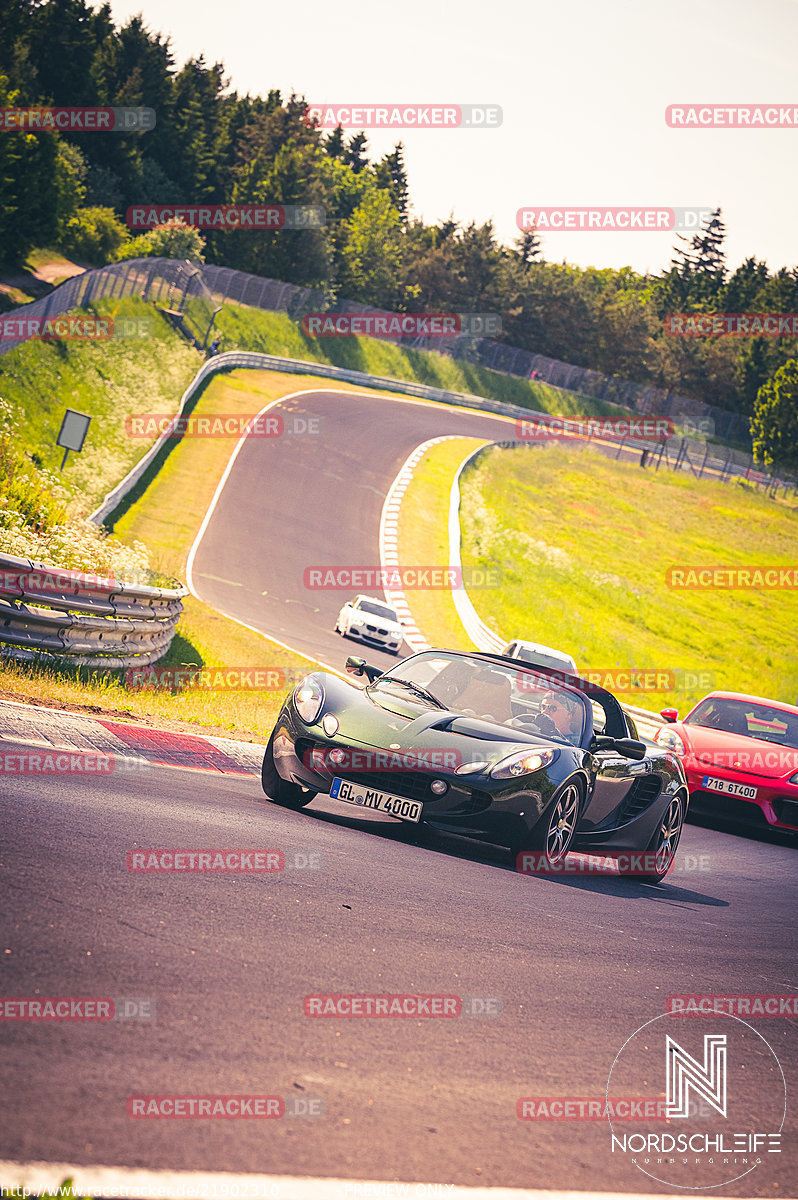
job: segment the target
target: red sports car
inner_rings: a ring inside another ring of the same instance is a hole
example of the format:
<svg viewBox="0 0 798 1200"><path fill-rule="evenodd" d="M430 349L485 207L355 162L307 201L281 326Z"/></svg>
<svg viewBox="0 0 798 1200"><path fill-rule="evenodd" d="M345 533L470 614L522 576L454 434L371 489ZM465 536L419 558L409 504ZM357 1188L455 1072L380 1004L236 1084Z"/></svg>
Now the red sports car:
<svg viewBox="0 0 798 1200"><path fill-rule="evenodd" d="M798 707L781 702L737 693L716 691L705 697L680 722L676 709L661 710L668 723L656 731L655 740L680 755L690 790L690 811L712 813L751 826L798 833Z"/></svg>

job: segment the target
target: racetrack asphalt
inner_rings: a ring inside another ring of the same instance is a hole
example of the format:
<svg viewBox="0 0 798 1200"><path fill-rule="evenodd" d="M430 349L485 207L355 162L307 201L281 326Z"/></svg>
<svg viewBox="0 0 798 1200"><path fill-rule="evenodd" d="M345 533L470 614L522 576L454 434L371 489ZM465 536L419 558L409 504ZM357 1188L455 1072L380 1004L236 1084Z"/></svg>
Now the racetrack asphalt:
<svg viewBox="0 0 798 1200"><path fill-rule="evenodd" d="M668 995L794 992L794 850L695 826L686 826L679 869L660 887L628 879L516 875L503 853L440 835L419 846L403 827L353 821L328 797L295 814L265 801L256 778L151 765L146 770L106 777L2 777L4 926L2 995L149 997L154 1016L109 1023L0 1021L3 1055L2 1158L525 1187L555 1187L640 1193L668 1191L611 1149L606 1121L519 1121L515 1107L521 1097L604 1097L614 1055L642 1023L664 1012ZM324 1117L274 1120L135 1120L126 1115L128 1097L152 1094L264 1094L323 1101ZM315 1019L304 1014L303 997L334 993L451 995L489 1000L496 1016L454 1018ZM277 849L287 864L278 874L144 873L126 869L128 851L159 847ZM794 1195L795 1117L791 1107L785 1151L722 1192L727 1196ZM752 1021L780 1058L791 1097L798 1085L795 1018Z"/></svg>
<svg viewBox="0 0 798 1200"><path fill-rule="evenodd" d="M351 819L348 808L322 797L298 814L266 801L255 775L222 773L209 750L203 773L167 765L166 751L144 755L130 745L139 767L106 775L0 775L4 928L1 996L104 996L152 1001L147 1019L106 1022L1 1021L4 1102L0 1157L8 1159L536 1188L655 1194L671 1191L611 1149L607 1121L518 1120L521 1097L604 1097L614 1057L636 1029L665 1012L668 995L796 994L795 853L792 848L693 825L686 826L676 870L662 885L594 876L530 877L516 874L503 851L436 834L419 843L404 825ZM353 591L313 591L302 584L307 566L378 566L378 522L386 489L415 445L446 432L506 439L513 425L475 413L322 390L285 402L289 411L322 418L322 435L245 443L194 556L194 583L203 600L336 669L360 647L333 634L336 612ZM268 1120L138 1120L127 1116L127 1100L145 1094L278 1094L293 1112L318 1099L325 1115ZM343 993L453 996L491 1015L436 1018L314 1018L305 1014L305 996ZM278 873L140 872L128 870L128 852L162 848L278 850L286 863ZM788 1196L798 1191L795 1108L790 1101L783 1151L721 1191L727 1196ZM791 1098L798 1085L795 1017L751 1020L779 1058ZM19 722L5 727L3 752L26 753L29 740ZM773 1108L768 1080L753 1087L764 1112ZM712 1025L686 1021L676 1033L685 1041ZM370 648L364 656L380 665L396 660Z"/></svg>

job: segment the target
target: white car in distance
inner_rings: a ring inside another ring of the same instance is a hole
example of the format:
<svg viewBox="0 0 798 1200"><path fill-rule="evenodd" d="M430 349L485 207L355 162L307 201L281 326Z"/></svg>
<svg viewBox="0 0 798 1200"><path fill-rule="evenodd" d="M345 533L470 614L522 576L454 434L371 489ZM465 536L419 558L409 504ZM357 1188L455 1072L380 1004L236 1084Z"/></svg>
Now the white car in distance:
<svg viewBox="0 0 798 1200"><path fill-rule="evenodd" d="M341 635L381 648L398 655L404 636L403 631L395 610L386 603L375 598L359 594L343 606L338 616L335 629Z"/></svg>
<svg viewBox="0 0 798 1200"><path fill-rule="evenodd" d="M502 652L504 656L517 659L526 663L556 670L571 675L578 675L575 661L570 655L550 647L529 641L517 639L509 643Z"/></svg>

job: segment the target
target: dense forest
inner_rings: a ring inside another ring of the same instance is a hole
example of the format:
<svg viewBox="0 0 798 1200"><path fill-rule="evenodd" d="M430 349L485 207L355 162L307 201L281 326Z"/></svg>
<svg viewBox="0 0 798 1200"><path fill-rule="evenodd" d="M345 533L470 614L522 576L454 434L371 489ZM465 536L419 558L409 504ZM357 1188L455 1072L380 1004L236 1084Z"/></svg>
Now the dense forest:
<svg viewBox="0 0 798 1200"><path fill-rule="evenodd" d="M668 314L688 312L798 312L798 268L771 271L752 255L733 271L726 266L725 229L720 207L693 237L677 237L671 264L660 276L641 276L630 269L586 269L547 260L545 241L534 229L520 235L511 247L499 244L491 223L462 225L450 219L429 226L414 218L401 142L385 157L372 161L365 133L323 132L310 120L303 97L271 91L265 97L236 94L222 64L193 59L178 68L166 40L135 18L116 29L108 5L93 9L81 0L0 0L0 106L143 106L156 110L156 126L147 132L102 134L7 131L0 135L0 262L21 263L33 247L57 247L91 264L147 251L148 240L136 238L124 225L126 209L133 204L314 204L326 209L326 226L303 230L207 232L205 260L286 281L323 288L329 295L401 311L494 312L501 314L504 339L513 345L603 372L672 389L724 408L750 414L759 388L798 350L798 338L674 337L664 331Z"/></svg>

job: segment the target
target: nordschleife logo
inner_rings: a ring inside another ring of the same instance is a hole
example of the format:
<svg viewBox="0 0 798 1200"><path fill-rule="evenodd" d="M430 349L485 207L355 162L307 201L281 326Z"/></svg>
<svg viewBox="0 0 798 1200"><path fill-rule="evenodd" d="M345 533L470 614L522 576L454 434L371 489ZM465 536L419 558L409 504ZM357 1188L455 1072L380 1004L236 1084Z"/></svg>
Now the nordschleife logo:
<svg viewBox="0 0 798 1200"><path fill-rule="evenodd" d="M610 1154L624 1156L647 1176L670 1187L693 1190L720 1188L751 1173L758 1166L767 1172L780 1164L781 1134L786 1115L786 1086L782 1066L768 1042L753 1026L735 1016L719 1014L710 1031L671 1013L650 1020L629 1037L617 1054L611 1068L606 1089L607 1114L625 1111L613 1102L630 1094L651 1102L651 1111L663 1114L644 1123L610 1116ZM778 1186L771 1177L763 1186Z"/></svg>

